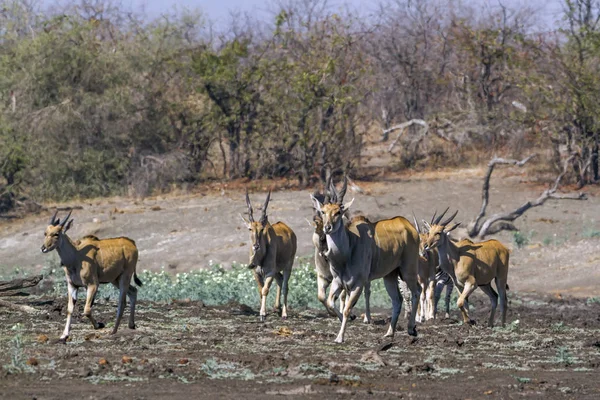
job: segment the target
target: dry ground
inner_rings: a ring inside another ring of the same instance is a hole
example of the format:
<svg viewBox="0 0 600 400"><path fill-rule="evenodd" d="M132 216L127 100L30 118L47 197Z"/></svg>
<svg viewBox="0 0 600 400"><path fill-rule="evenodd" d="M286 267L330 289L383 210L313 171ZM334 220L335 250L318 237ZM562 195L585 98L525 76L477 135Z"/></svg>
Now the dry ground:
<svg viewBox="0 0 600 400"><path fill-rule="evenodd" d="M373 325L365 325L357 319L350 324L345 345L332 343L340 324L320 310L293 310L288 321L281 321L276 314L270 314L266 323L260 323L255 312L240 304L206 308L199 302L165 305L143 302L139 306L138 330L121 329L115 336L108 335L108 329L93 331L87 321L76 317L71 342L59 345L55 340L64 320L65 299L48 299L39 315L28 317L3 311L0 329L0 364L10 364L9 355L15 351L14 336L20 333L23 343L19 354L31 364L26 372L8 375L5 369L0 376L0 399L33 399L95 398L104 399L269 398L285 395L310 398L345 398L349 396L385 398L556 398L595 399L600 397L600 303L535 295L510 295L509 327L492 329L478 325L472 327L458 323L454 318L419 325L419 335L415 340L405 333L405 321L400 322L402 329L392 343L382 337L386 330L385 310L376 311ZM116 305L100 300L94 309L101 320L111 319ZM482 322L489 309L480 299L474 301L473 316ZM19 331L10 328L18 323L24 328Z"/></svg>

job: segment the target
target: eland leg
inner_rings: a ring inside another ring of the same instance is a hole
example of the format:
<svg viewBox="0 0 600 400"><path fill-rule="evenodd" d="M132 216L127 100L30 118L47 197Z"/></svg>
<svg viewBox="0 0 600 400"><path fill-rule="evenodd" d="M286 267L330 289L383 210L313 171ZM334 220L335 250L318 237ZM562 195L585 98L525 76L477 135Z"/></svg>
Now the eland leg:
<svg viewBox="0 0 600 400"><path fill-rule="evenodd" d="M417 322L421 323L425 321L426 309L426 285L424 284L419 284L420 291L419 301L416 314L416 322Z"/></svg>
<svg viewBox="0 0 600 400"><path fill-rule="evenodd" d="M352 308L355 304L359 298L363 289L363 286L358 286L350 291L348 295L345 303L345 307L342 316L342 322L340 330L336 339L335 338L335 343L343 343L347 322Z"/></svg>
<svg viewBox="0 0 600 400"><path fill-rule="evenodd" d="M460 310L462 314L464 323L475 324L475 321L469 317L468 306L468 298L477 287L475 283L470 281L466 281L464 285L463 289L457 301L457 305Z"/></svg>
<svg viewBox="0 0 600 400"><path fill-rule="evenodd" d="M406 282L401 279L398 279L398 283L401 295L403 300L404 310L404 318L407 319L409 318L409 310L411 302L410 301L409 290L407 285Z"/></svg>
<svg viewBox="0 0 600 400"><path fill-rule="evenodd" d="M427 286L426 295L426 301L427 307L426 320L430 320L435 318L434 305L434 301L435 281L432 279L430 279Z"/></svg>
<svg viewBox="0 0 600 400"><path fill-rule="evenodd" d="M367 324L371 324L370 304L370 300L371 288L370 283L371 282L367 281L364 287L365 297L365 314L363 322Z"/></svg>
<svg viewBox="0 0 600 400"><path fill-rule="evenodd" d="M72 319L72 315L77 299L78 288L73 286L70 281L67 282L68 290L68 297L67 314L67 318L65 327L63 333L60 338L61 341L66 341L70 334L71 325Z"/></svg>
<svg viewBox="0 0 600 400"><path fill-rule="evenodd" d="M118 330L124 311L126 304L126 297L130 286L131 276L127 275L124 272L117 281L119 288L119 297L117 311L116 315L115 324L111 334L115 334Z"/></svg>
<svg viewBox="0 0 600 400"><path fill-rule="evenodd" d="M263 288L262 286L261 298L260 319L263 323L266 319L266 304L267 298L270 288L271 285L273 281L273 277L266 277L264 283L265 281Z"/></svg>
<svg viewBox="0 0 600 400"><path fill-rule="evenodd" d="M277 312L282 312L281 305L282 285L283 277L281 273L276 273L278 274L275 274L274 278L277 284L277 287L276 296L274 308Z"/></svg>
<svg viewBox="0 0 600 400"><path fill-rule="evenodd" d="M282 285L280 286L281 290L281 294L283 295L283 305L281 313L281 318L283 319L287 319L287 306L288 290L289 288L288 283L290 278L291 272L291 268L287 269L286 268L283 272Z"/></svg>
<svg viewBox="0 0 600 400"><path fill-rule="evenodd" d="M131 329L136 329L135 320L135 309L137 298L137 288L132 285L130 285L127 293L129 298L130 304L130 313L128 327Z"/></svg>
<svg viewBox="0 0 600 400"><path fill-rule="evenodd" d="M506 281L497 279L495 280L500 302L501 319L501 323L503 327L505 326L507 309L508 304L507 303L507 285Z"/></svg>
<svg viewBox="0 0 600 400"><path fill-rule="evenodd" d="M87 285L86 301L83 315L89 319L94 329L99 329L104 328L104 324L96 321L92 314L92 310L91 309L93 301L97 292L98 287L98 283L91 283Z"/></svg>
<svg viewBox="0 0 600 400"><path fill-rule="evenodd" d="M393 337L395 333L396 329L397 322L401 311L403 299L400 293L398 285L399 282L398 277L398 271L393 271L387 275L383 278L385 287L388 294L392 302L392 313L391 318L390 325L387 332L383 337Z"/></svg>
<svg viewBox="0 0 600 400"><path fill-rule="evenodd" d="M318 290L317 295L318 299L324 306L328 313L332 316L336 316L336 314L331 312L330 311L327 305L327 296L326 291L329 286L331 282L331 281L318 274L317 277L317 288Z"/></svg>
<svg viewBox="0 0 600 400"><path fill-rule="evenodd" d="M260 276L254 269L253 274L254 278L257 284L258 294L259 292L259 298L261 302L262 300L262 292L264 284L264 280L262 276Z"/></svg>
<svg viewBox="0 0 600 400"><path fill-rule="evenodd" d="M450 308L452 293L454 289L454 284L452 280L450 279L446 286L446 290L445 303L446 301L445 308L445 318L449 318L450 316Z"/></svg>
<svg viewBox="0 0 600 400"><path fill-rule="evenodd" d="M491 283L486 285L481 285L479 286L483 292L487 294L490 299L491 303L491 310L488 325L490 328L494 326L494 317L498 302L498 295L495 290L491 287Z"/></svg>
<svg viewBox="0 0 600 400"><path fill-rule="evenodd" d="M334 279L331 285L327 303L327 308L330 313L336 315L341 322L343 319L343 311L338 311L335 306L335 299L339 296L343 289L341 283L338 279ZM348 299L347 293L344 289L344 295L345 299L344 306Z"/></svg>

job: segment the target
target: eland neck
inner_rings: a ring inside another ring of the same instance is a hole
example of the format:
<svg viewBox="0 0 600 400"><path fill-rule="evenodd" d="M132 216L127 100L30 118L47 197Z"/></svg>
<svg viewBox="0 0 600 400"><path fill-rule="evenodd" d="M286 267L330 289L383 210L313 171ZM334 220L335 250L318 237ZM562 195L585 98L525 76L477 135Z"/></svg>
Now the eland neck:
<svg viewBox="0 0 600 400"><path fill-rule="evenodd" d="M335 231L329 234L326 234L327 245L328 249L325 254L328 260L336 266L343 266L350 257L350 239L345 227L342 225Z"/></svg>
<svg viewBox="0 0 600 400"><path fill-rule="evenodd" d="M442 239L438 245L439 259L441 269L448 273L454 273L455 264L458 260L458 248L450 239L446 234L443 234Z"/></svg>
<svg viewBox="0 0 600 400"><path fill-rule="evenodd" d="M61 238L58 246L56 249L59 255L62 264L68 267L75 265L77 260L77 249L69 237L64 233Z"/></svg>

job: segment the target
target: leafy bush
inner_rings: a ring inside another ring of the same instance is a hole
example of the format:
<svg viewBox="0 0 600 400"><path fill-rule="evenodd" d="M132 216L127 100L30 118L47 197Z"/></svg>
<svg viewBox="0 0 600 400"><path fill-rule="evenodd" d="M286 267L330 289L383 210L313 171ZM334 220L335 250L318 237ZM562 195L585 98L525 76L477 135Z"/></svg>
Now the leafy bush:
<svg viewBox="0 0 600 400"><path fill-rule="evenodd" d="M32 368L27 364L26 359L24 352L24 347L22 337L22 332L23 328L21 324L15 324L11 329L16 332L14 337L10 341L10 363L3 366L4 369L9 373L13 374L27 372L32 372Z"/></svg>
<svg viewBox="0 0 600 400"><path fill-rule="evenodd" d="M220 305L232 302L237 302L256 307L260 305L257 287L251 271L245 264L235 264L229 269L225 269L221 265L215 264L206 269L182 273L170 274L165 271L153 272L145 270L138 275L144 285L138 290L138 299L163 302L179 299L201 300L208 305ZM317 298L316 273L313 265L307 259L297 258L289 283L288 303L290 307L303 308L322 308L321 304ZM383 284L382 280L376 280L371 287L371 306L389 308L391 303ZM49 277L54 279L53 293L57 296L64 296L66 292L66 284L61 268L49 268ZM118 290L111 285L101 285L97 297L117 300ZM273 304L277 286L273 283L269 296L269 304ZM364 296L360 297L357 307L364 308ZM79 291L82 296L84 291Z"/></svg>
<svg viewBox="0 0 600 400"><path fill-rule="evenodd" d="M515 231L513 234L513 240L515 244L518 248L522 248L528 244L529 243L529 239L526 235L519 231Z"/></svg>

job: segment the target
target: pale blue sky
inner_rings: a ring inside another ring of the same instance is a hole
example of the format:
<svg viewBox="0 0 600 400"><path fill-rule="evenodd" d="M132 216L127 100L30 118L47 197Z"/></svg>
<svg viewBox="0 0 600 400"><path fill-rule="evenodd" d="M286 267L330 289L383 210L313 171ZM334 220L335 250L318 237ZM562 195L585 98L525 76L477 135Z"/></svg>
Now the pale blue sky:
<svg viewBox="0 0 600 400"><path fill-rule="evenodd" d="M274 0L184 0L172 1L150 0L122 0L123 5L131 7L135 11L143 7L149 16L158 16L163 13L171 11L175 8L199 9L218 24L227 21L232 11L247 12L255 16L269 17L267 10L273 9ZM555 22L560 16L562 8L563 0L454 0L458 3L473 5L480 5L484 7L498 7L499 1L508 6L526 5L536 9L543 20L541 24L550 29L555 26ZM328 5L333 8L340 7L347 3L363 12L376 9L377 1L354 0L329 0Z"/></svg>

